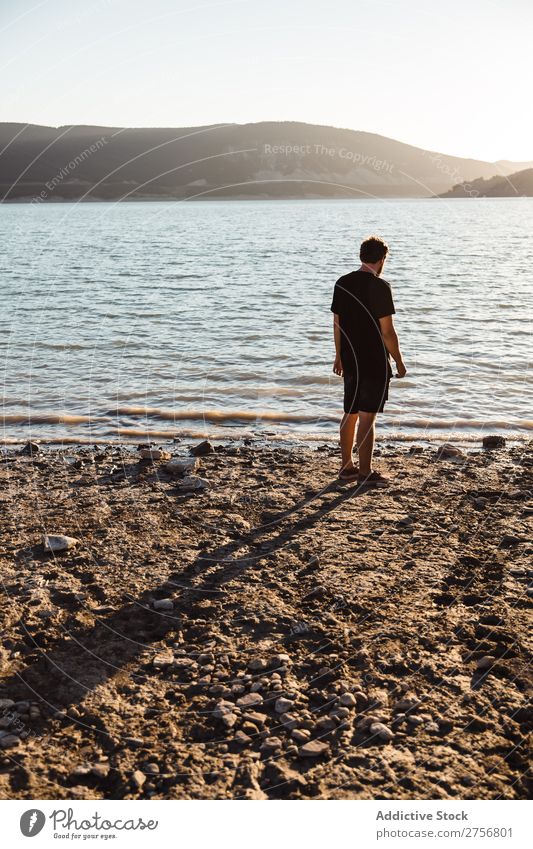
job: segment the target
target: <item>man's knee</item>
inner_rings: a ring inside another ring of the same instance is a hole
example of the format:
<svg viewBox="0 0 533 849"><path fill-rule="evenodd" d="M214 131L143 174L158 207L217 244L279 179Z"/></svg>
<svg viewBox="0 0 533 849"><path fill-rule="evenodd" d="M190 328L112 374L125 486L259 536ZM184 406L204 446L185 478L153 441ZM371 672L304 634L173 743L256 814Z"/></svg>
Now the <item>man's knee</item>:
<svg viewBox="0 0 533 849"><path fill-rule="evenodd" d="M365 428L370 428L374 424L377 414L373 412L368 412L360 411L359 416L359 426Z"/></svg>

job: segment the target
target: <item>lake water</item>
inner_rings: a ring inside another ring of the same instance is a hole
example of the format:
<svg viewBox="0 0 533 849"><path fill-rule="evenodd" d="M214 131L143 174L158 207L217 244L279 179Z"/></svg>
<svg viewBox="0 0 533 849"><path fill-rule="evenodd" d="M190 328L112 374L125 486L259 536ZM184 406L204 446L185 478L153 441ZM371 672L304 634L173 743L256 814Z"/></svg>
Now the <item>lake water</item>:
<svg viewBox="0 0 533 849"><path fill-rule="evenodd" d="M392 286L397 311L396 322L409 375L402 381L393 381L386 411L380 418L379 433L402 439L441 438L479 439L483 433L498 432L516 438L530 438L533 425L531 354L533 199L429 200L278 201L182 203L3 204L0 208L1 351L4 440L87 441L175 436L210 437L265 433L314 439L334 437L342 405L341 380L332 374L333 348L330 306L334 280L356 266L360 239L375 232L383 236L392 248L384 276Z"/></svg>

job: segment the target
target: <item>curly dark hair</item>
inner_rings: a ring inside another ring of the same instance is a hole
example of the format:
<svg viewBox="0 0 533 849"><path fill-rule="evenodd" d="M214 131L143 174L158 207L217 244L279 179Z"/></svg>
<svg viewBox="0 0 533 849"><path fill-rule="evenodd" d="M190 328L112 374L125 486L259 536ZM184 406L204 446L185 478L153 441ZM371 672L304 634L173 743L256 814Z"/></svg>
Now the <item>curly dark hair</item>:
<svg viewBox="0 0 533 849"><path fill-rule="evenodd" d="M360 261L368 263L376 263L378 262L387 256L389 249L387 244L380 238L376 236L371 236L363 241L360 248Z"/></svg>

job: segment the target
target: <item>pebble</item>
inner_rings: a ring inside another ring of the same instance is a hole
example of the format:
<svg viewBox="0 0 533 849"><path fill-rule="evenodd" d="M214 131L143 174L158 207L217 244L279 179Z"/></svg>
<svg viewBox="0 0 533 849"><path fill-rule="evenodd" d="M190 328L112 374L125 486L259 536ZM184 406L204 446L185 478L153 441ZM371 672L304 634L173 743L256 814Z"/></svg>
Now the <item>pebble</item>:
<svg viewBox="0 0 533 849"><path fill-rule="evenodd" d="M152 762L145 764L143 768L145 773L152 775L157 775L161 772L160 771L158 764L155 762Z"/></svg>
<svg viewBox="0 0 533 849"><path fill-rule="evenodd" d="M280 749L282 746L282 742L280 738L275 736L271 736L264 740L260 748L261 751L267 753L271 753L277 749Z"/></svg>
<svg viewBox="0 0 533 849"><path fill-rule="evenodd" d="M234 709L234 705L231 701L221 700L216 705L213 711L214 717L220 719L224 716L232 713Z"/></svg>
<svg viewBox="0 0 533 849"><path fill-rule="evenodd" d="M173 477L182 477L191 475L196 469L198 465L197 459L193 457L194 458L184 458L172 460L165 465L164 470Z"/></svg>
<svg viewBox="0 0 533 849"><path fill-rule="evenodd" d="M493 656L486 655L479 658L476 662L476 669L481 671L482 670L486 670L491 668L494 664L496 662L496 658Z"/></svg>
<svg viewBox="0 0 533 849"><path fill-rule="evenodd" d="M296 728L291 731L291 737L295 740L300 743L304 743L308 741L311 735L309 731L305 729L300 729Z"/></svg>
<svg viewBox="0 0 533 849"><path fill-rule="evenodd" d="M19 452L20 455L27 456L33 456L41 451L39 444L32 442L28 442Z"/></svg>
<svg viewBox="0 0 533 849"><path fill-rule="evenodd" d="M232 713L226 713L220 717L224 726L228 729L233 728L237 721L237 716Z"/></svg>
<svg viewBox="0 0 533 849"><path fill-rule="evenodd" d="M250 737L241 730L240 730L235 733L234 741L240 745L247 745L253 742L251 737Z"/></svg>
<svg viewBox="0 0 533 849"><path fill-rule="evenodd" d="M92 775L99 779L103 779L107 777L110 771L110 765L107 763L99 763L93 765L90 770Z"/></svg>
<svg viewBox="0 0 533 849"><path fill-rule="evenodd" d="M190 452L193 456L205 456L214 453L214 448L212 444L207 440L205 440L195 446L191 447Z"/></svg>
<svg viewBox="0 0 533 849"><path fill-rule="evenodd" d="M389 741L394 738L394 733L384 724L380 722L373 722L370 726L370 734L379 736L382 740Z"/></svg>
<svg viewBox="0 0 533 849"><path fill-rule="evenodd" d="M15 706L15 701L11 699L5 698L1 699L0 700L0 710L6 710L11 708Z"/></svg>
<svg viewBox="0 0 533 849"><path fill-rule="evenodd" d="M154 610L163 611L173 611L174 605L171 599L165 598L166 599L154 600L153 605Z"/></svg>
<svg viewBox="0 0 533 849"><path fill-rule="evenodd" d="M199 492L207 489L208 485L204 479L194 475L190 475L182 478L178 483L178 487L181 492Z"/></svg>
<svg viewBox="0 0 533 849"><path fill-rule="evenodd" d="M146 780L146 776L143 772L139 770L135 770L132 775L131 782L136 789L140 789L144 784Z"/></svg>
<svg viewBox="0 0 533 849"><path fill-rule="evenodd" d="M283 714L289 712L294 706L294 702L284 697L281 697L276 700L275 705L275 711L279 714Z"/></svg>
<svg viewBox="0 0 533 849"><path fill-rule="evenodd" d="M260 671L264 670L268 667L268 663L264 659L260 658L254 658L249 662L248 667L251 671Z"/></svg>
<svg viewBox="0 0 533 849"><path fill-rule="evenodd" d="M464 453L461 449L456 446L450 444L446 443L439 447L436 453L436 459L444 459L460 457L465 457Z"/></svg>
<svg viewBox="0 0 533 849"><path fill-rule="evenodd" d="M79 543L79 539L64 535L44 535L43 542L44 550L52 552L58 552L72 549L74 547Z"/></svg>
<svg viewBox="0 0 533 849"><path fill-rule="evenodd" d="M482 443L484 448L491 449L496 448L505 447L506 441L504 437L500 435L488 435L483 438Z"/></svg>
<svg viewBox="0 0 533 849"><path fill-rule="evenodd" d="M355 696L351 693L347 692L342 694L339 699L340 704L346 707L356 707L357 703Z"/></svg>
<svg viewBox="0 0 533 849"><path fill-rule="evenodd" d="M398 711L403 713L412 710L416 708L421 704L420 700L414 697L405 697L394 704L393 709L394 711Z"/></svg>
<svg viewBox="0 0 533 849"><path fill-rule="evenodd" d="M168 667L174 663L174 658L172 654L166 653L160 653L155 655L153 659L152 664L156 669L160 669Z"/></svg>
<svg viewBox="0 0 533 849"><path fill-rule="evenodd" d="M3 748L11 748L19 745L21 739L17 735L11 734L7 734L0 738L0 746Z"/></svg>
<svg viewBox="0 0 533 849"><path fill-rule="evenodd" d="M238 707L247 708L257 706L263 703L263 697L259 693L255 692L256 693L249 693L239 698L236 703Z"/></svg>
<svg viewBox="0 0 533 849"><path fill-rule="evenodd" d="M163 460L169 460L171 455L167 452L160 449L156 449L144 448L139 451L139 455L142 460L154 461Z"/></svg>
<svg viewBox="0 0 533 849"><path fill-rule="evenodd" d="M243 714L243 719L251 722L261 727L265 725L266 721L266 718L264 714L257 713L252 711L249 711Z"/></svg>
<svg viewBox="0 0 533 849"><path fill-rule="evenodd" d="M300 757L318 757L325 755L329 752L329 747L327 743L316 740L305 743L298 751Z"/></svg>

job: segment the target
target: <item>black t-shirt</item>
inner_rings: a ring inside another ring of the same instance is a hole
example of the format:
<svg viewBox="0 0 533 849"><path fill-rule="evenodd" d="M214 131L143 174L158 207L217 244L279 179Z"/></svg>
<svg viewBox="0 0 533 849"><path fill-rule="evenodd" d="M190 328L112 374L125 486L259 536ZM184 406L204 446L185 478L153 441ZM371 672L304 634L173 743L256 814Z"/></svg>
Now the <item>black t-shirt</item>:
<svg viewBox="0 0 533 849"><path fill-rule="evenodd" d="M340 277L335 286L331 311L339 315L341 334L341 357L344 371L357 373L359 377L380 378L387 379L391 373L388 353L384 344L378 319L395 314L391 290L387 282L369 272L358 270Z"/></svg>

